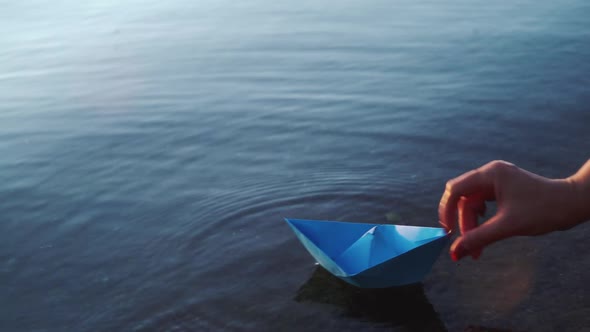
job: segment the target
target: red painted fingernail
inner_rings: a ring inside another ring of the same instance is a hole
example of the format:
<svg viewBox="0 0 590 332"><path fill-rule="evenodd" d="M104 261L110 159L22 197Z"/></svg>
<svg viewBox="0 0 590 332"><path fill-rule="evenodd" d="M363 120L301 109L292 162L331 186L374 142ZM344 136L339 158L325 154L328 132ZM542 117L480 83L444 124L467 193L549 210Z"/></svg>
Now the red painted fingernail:
<svg viewBox="0 0 590 332"><path fill-rule="evenodd" d="M469 254L468 250L460 243L453 248L452 249L451 254L451 258L455 261L457 261Z"/></svg>
<svg viewBox="0 0 590 332"><path fill-rule="evenodd" d="M482 250L479 250L475 251L475 252L471 254L473 260L478 260L482 253Z"/></svg>

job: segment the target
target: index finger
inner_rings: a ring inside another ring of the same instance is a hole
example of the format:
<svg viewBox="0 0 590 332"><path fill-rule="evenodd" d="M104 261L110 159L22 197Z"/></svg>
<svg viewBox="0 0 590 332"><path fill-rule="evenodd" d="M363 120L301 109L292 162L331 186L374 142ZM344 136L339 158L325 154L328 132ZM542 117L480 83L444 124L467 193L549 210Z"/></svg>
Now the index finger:
<svg viewBox="0 0 590 332"><path fill-rule="evenodd" d="M493 182L486 173L480 168L465 173L458 177L448 181L446 185L445 191L440 201L438 210L440 223L448 230L452 231L456 225L457 211L458 203L461 197L466 197L477 194L482 194L487 197L489 192L493 192Z"/></svg>

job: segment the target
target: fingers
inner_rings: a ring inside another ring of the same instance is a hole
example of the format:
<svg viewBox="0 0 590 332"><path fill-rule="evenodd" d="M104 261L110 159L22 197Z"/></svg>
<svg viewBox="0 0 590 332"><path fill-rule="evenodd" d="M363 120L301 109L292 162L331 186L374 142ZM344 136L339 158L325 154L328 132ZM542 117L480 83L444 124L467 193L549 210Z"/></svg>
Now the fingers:
<svg viewBox="0 0 590 332"><path fill-rule="evenodd" d="M482 197L490 196L490 193L493 193L493 182L483 169L478 169L466 173L448 182L447 183L445 191L440 201L438 210L440 223L448 230L453 230L455 226L455 222L457 217L457 209L460 198L464 196L476 195Z"/></svg>
<svg viewBox="0 0 590 332"><path fill-rule="evenodd" d="M466 232L453 243L450 250L451 258L456 261L467 255L473 255L479 252L485 247L493 243L509 237L511 236L508 228L503 226L506 222L503 216L499 215L496 215L483 224Z"/></svg>
<svg viewBox="0 0 590 332"><path fill-rule="evenodd" d="M476 195L467 197L462 196L458 203L458 211L459 227L462 235L474 229L478 226L477 219L478 221L478 214L482 214L485 209L485 201L481 198ZM481 254L481 250L476 250L471 252L472 258L477 259Z"/></svg>
<svg viewBox="0 0 590 332"><path fill-rule="evenodd" d="M510 224L505 222L503 215L496 215L482 225L478 227L477 214L482 215L485 211L485 200L496 200L496 185L500 186L505 178L514 174L515 165L501 161L493 161L477 169L466 173L448 182L444 193L440 201L438 210L440 222L446 229L452 231L456 226L457 212L459 225L462 235L451 246L451 256L455 261L467 255L478 258L483 248L490 244L513 235Z"/></svg>
<svg viewBox="0 0 590 332"><path fill-rule="evenodd" d="M477 221L478 215L482 215L485 211L485 201L477 195L472 196L462 196L459 201L458 204L459 227L462 234L474 228L478 225Z"/></svg>

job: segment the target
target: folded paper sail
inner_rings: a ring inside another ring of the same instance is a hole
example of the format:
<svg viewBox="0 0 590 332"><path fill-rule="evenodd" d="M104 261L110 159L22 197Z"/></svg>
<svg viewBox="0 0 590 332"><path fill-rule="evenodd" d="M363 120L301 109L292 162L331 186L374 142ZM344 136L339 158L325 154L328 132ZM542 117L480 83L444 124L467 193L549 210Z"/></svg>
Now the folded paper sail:
<svg viewBox="0 0 590 332"><path fill-rule="evenodd" d="M336 276L356 286L366 288L379 288L403 285L420 282L430 270L448 241L447 231L439 228L397 225L291 219L285 219L301 242L319 264Z"/></svg>

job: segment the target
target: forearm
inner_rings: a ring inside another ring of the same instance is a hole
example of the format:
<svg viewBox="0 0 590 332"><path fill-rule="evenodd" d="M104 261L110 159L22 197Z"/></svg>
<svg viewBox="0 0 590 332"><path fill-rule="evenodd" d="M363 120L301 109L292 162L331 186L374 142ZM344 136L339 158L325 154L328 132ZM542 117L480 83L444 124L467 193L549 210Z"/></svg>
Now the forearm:
<svg viewBox="0 0 590 332"><path fill-rule="evenodd" d="M572 183L574 194L573 199L572 197L574 207L575 207L573 215L576 219L577 224L590 220L590 158L580 169L580 170L566 180Z"/></svg>

